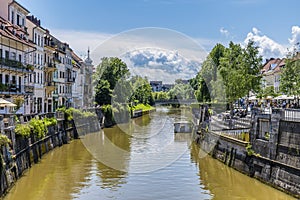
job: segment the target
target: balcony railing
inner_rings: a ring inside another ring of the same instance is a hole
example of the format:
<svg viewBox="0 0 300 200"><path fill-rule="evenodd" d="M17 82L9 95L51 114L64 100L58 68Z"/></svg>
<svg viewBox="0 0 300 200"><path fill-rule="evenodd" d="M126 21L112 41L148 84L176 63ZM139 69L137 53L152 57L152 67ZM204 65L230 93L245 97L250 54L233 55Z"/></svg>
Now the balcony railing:
<svg viewBox="0 0 300 200"><path fill-rule="evenodd" d="M34 86L30 86L26 85L25 87L24 85L24 92L27 94L33 94L34 92Z"/></svg>
<svg viewBox="0 0 300 200"><path fill-rule="evenodd" d="M0 94L21 94L19 95L26 94L33 94L34 90L34 87L32 86L25 85L9 84L0 84Z"/></svg>
<svg viewBox="0 0 300 200"><path fill-rule="evenodd" d="M45 66L48 68L55 68L56 70L56 65L52 63L45 63Z"/></svg>
<svg viewBox="0 0 300 200"><path fill-rule="evenodd" d="M22 70L31 70L31 66L30 65L26 65L26 66L21 62L18 61L5 58L0 58L0 63L1 67L5 67L17 69Z"/></svg>
<svg viewBox="0 0 300 200"><path fill-rule="evenodd" d="M55 86L55 83L52 81L46 81L45 84L45 86Z"/></svg>
<svg viewBox="0 0 300 200"><path fill-rule="evenodd" d="M73 82L71 83L75 82L76 78L75 80L75 77L67 77L66 80L68 82Z"/></svg>

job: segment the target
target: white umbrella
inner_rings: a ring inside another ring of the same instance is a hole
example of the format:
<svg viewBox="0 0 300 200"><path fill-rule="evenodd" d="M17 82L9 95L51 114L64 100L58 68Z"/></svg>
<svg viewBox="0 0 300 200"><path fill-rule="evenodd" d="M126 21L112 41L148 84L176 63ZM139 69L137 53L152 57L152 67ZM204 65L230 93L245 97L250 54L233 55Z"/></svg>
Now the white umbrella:
<svg viewBox="0 0 300 200"><path fill-rule="evenodd" d="M4 99L0 98L0 107L16 107L17 105Z"/></svg>

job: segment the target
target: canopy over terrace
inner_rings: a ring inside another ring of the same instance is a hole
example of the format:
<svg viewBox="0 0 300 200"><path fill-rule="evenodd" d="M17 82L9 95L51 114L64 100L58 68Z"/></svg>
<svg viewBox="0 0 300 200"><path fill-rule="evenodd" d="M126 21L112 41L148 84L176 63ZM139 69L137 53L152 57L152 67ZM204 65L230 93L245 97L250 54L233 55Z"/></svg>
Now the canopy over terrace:
<svg viewBox="0 0 300 200"><path fill-rule="evenodd" d="M295 99L295 96L279 95L281 96L279 96L273 99L278 100L291 100Z"/></svg>

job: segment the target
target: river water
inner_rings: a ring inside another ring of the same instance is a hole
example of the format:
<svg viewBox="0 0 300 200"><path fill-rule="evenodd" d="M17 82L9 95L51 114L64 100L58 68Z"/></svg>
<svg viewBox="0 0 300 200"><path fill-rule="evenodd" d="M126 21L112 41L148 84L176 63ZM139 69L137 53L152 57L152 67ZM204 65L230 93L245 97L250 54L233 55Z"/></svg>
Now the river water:
<svg viewBox="0 0 300 200"><path fill-rule="evenodd" d="M292 197L232 169L203 153L196 144L192 143L188 134L174 134L173 126L174 120L185 120L186 113L182 111L177 111L160 108L154 113L134 120L130 123L117 126L83 136L81 140L76 140L50 152L37 164L27 171L6 196L5 200L58 200L62 199L105 200L117 199L124 200L154 200L158 199L177 200L187 200L218 199L223 200L230 199L247 199L278 200L293 199Z"/></svg>

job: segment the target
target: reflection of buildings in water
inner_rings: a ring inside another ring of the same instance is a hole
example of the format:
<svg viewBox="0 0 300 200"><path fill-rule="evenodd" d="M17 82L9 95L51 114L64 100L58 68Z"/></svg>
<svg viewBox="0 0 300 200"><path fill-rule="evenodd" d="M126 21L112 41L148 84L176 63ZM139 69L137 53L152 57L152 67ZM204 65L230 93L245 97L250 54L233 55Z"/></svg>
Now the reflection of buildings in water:
<svg viewBox="0 0 300 200"><path fill-rule="evenodd" d="M106 128L97 133L87 134L82 140L87 148L98 162L97 164L97 168L99 172L97 175L100 177L102 182L101 187L104 188L109 188L113 190L118 188L122 185L126 183L127 171L129 167L130 154L131 148L131 136L124 132L130 132L132 128L129 124L124 124L110 128Z"/></svg>
<svg viewBox="0 0 300 200"><path fill-rule="evenodd" d="M90 176L90 172L93 164L93 159L89 152L84 147L79 140L74 140L71 145L64 145L63 147L55 149L50 152L44 157L40 163L32 166L24 175L21 179L17 181L16 186L11 190L15 190L8 193L6 199L29 199L34 200L45 199L49 200L66 199L71 199L73 198L72 194L76 195L85 184Z"/></svg>
<svg viewBox="0 0 300 200"><path fill-rule="evenodd" d="M215 159L203 152L202 151L197 144L193 143L191 146L191 158L199 167L199 174L200 181L205 187L207 189L214 195L214 199L218 199L222 200L227 199L260 199L264 200L285 199L292 199L290 196L269 186L264 184L257 180L239 172Z"/></svg>
<svg viewBox="0 0 300 200"><path fill-rule="evenodd" d="M97 165L99 172L97 175L101 178L102 182L101 188L107 188L113 190L114 190L121 187L123 185L127 183L126 179L127 175L127 172L120 171L109 167L105 165L100 162L98 162Z"/></svg>

